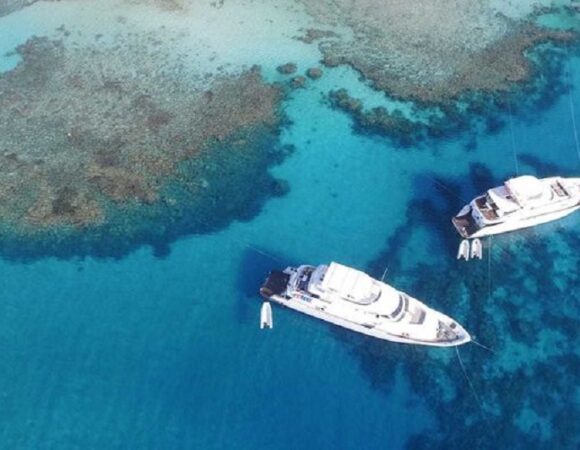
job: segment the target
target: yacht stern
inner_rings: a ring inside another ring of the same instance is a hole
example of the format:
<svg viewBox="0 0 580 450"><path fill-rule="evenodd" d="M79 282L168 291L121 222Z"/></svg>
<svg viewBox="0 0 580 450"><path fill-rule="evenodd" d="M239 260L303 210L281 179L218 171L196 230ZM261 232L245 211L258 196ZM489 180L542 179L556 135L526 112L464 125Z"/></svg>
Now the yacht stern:
<svg viewBox="0 0 580 450"><path fill-rule="evenodd" d="M283 271L273 270L268 275L266 279L260 288L259 292L261 296L265 299L270 299L274 296L282 296L286 292L287 288L290 278L290 274Z"/></svg>
<svg viewBox="0 0 580 450"><path fill-rule="evenodd" d="M475 237L475 235L480 229L479 225L476 222L472 215L472 208L470 205L466 205L457 215L452 218L452 222L458 233L464 238L470 238Z"/></svg>

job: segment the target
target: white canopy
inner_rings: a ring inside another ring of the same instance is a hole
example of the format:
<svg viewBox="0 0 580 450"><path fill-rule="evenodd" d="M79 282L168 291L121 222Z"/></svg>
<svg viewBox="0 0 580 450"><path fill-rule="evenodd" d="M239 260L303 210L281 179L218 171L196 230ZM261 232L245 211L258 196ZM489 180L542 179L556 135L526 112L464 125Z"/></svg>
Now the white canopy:
<svg viewBox="0 0 580 450"><path fill-rule="evenodd" d="M333 262L328 267L321 285L322 289L334 292L351 301L363 304L367 304L373 301L380 291L380 288L372 278L366 274L358 270Z"/></svg>
<svg viewBox="0 0 580 450"><path fill-rule="evenodd" d="M541 199L545 194L549 192L544 184L534 176L526 175L518 177L506 181L505 186L517 200L521 205L531 200L533 201Z"/></svg>

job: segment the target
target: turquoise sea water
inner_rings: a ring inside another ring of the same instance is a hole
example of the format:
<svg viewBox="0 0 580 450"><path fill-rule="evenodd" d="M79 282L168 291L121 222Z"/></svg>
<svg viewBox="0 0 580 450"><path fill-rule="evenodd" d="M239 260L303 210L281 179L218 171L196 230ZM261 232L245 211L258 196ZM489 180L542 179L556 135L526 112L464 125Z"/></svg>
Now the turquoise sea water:
<svg viewBox="0 0 580 450"><path fill-rule="evenodd" d="M171 245L170 255L159 259L146 247L121 260L60 260L48 258L26 264L0 261L0 448L13 449L264 449L331 448L335 449L460 448L538 447L576 448L580 441L578 379L580 371L578 254L580 214L551 225L487 241L484 261L459 264L454 260L457 242L448 217L477 192L516 173L580 175L580 155L573 122L580 124L580 59L568 56L562 78L572 88L547 107L521 115L505 113L500 131L476 136L476 148L466 149L465 137L433 141L419 147L397 148L384 137L354 133L348 115L330 108L322 94L340 86L380 104L385 99L362 84L354 72L340 67L291 95L284 108L291 121L281 139L297 150L272 172L290 184L289 195L268 201L259 215L247 222L236 222L216 234L185 237ZM387 267L387 281L453 316L494 352L470 345L457 350L413 348L364 338L284 309L274 308L275 329L264 333L257 328L260 303L255 291L269 269L291 263L322 263L332 260L362 268L379 277ZM46 22L39 19L48 7L43 4L0 19L12 40L1 43L8 51ZM289 58L304 72L318 57L313 49L297 41ZM259 61L270 79L285 79L273 71L278 62L268 49ZM0 69L9 70L17 61L10 57L1 60ZM18 14L38 22L18 21ZM441 439L432 444L426 436Z"/></svg>

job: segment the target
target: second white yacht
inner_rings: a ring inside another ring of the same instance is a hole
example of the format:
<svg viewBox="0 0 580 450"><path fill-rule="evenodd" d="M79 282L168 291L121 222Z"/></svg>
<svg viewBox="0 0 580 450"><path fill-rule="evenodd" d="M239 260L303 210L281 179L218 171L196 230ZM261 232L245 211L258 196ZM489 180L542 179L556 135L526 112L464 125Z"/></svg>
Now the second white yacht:
<svg viewBox="0 0 580 450"><path fill-rule="evenodd" d="M357 332L385 340L403 343L443 347L457 346L469 342L471 338L464 328L451 318L430 308L418 300L358 270L333 262L329 265L289 267L282 271L272 271L260 289L260 294L265 298L306 314Z"/></svg>
<svg viewBox="0 0 580 450"><path fill-rule="evenodd" d="M464 207L452 220L455 227L461 236L465 238L475 238L512 231L541 224L559 219L575 211L580 209L580 178L570 178L554 177L539 179L528 174L507 180L504 185L490 189L485 193L477 197Z"/></svg>

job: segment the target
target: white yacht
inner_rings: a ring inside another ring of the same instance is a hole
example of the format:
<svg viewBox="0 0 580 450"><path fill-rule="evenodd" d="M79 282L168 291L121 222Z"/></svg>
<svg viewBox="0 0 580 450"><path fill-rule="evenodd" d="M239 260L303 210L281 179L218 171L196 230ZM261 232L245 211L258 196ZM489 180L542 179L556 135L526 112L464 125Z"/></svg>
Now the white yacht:
<svg viewBox="0 0 580 450"><path fill-rule="evenodd" d="M541 224L561 218L580 208L580 178L568 178L554 177L539 179L528 174L507 180L504 185L490 189L485 193L477 197L464 207L452 220L457 231L465 238L475 238L512 231Z"/></svg>
<svg viewBox="0 0 580 450"><path fill-rule="evenodd" d="M328 265L289 267L282 271L272 271L260 289L260 294L265 298L309 315L366 335L395 342L444 347L455 346L469 342L471 338L462 326L449 317L430 308L421 302L358 270L333 262Z"/></svg>

